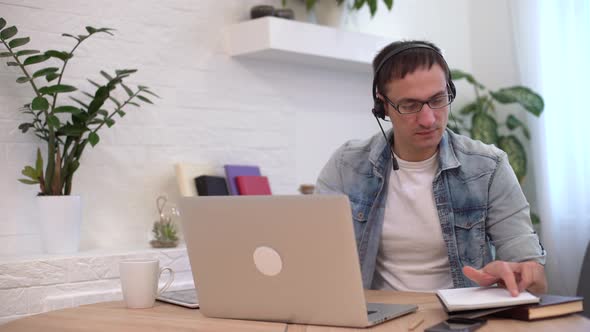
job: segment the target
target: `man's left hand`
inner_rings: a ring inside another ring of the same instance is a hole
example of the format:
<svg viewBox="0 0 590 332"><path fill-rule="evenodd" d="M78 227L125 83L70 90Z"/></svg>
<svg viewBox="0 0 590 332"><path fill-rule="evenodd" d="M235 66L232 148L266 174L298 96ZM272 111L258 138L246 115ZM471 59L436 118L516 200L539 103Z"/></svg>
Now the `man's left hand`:
<svg viewBox="0 0 590 332"><path fill-rule="evenodd" d="M527 261L518 263L514 262L497 261L493 261L479 270L468 266L463 267L463 274L481 286L488 286L497 283L508 289L512 296L516 296L525 289L533 293L539 294L547 292L547 283L543 266L535 261Z"/></svg>

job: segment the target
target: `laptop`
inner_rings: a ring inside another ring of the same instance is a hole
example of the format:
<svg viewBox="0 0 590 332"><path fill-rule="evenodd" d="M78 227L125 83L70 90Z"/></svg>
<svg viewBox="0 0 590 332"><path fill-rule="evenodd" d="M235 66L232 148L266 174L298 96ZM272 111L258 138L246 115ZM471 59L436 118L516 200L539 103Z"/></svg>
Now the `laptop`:
<svg viewBox="0 0 590 332"><path fill-rule="evenodd" d="M180 202L181 220L194 280L198 293L200 309L203 314L210 317L349 327L368 327L416 311L417 305L400 304L366 303L364 294L348 196L342 195L275 195L271 196L229 196L183 197Z"/></svg>

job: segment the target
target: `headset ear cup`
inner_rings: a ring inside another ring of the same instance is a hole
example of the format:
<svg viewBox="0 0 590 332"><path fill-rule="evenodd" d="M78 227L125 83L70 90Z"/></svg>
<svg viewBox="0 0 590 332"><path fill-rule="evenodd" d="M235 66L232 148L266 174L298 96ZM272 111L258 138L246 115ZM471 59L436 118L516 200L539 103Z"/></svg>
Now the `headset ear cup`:
<svg viewBox="0 0 590 332"><path fill-rule="evenodd" d="M374 115L375 116L382 119L385 119L385 108L383 103L381 100L377 99L374 104L373 110L372 111Z"/></svg>
<svg viewBox="0 0 590 332"><path fill-rule="evenodd" d="M453 96L453 100L456 96L456 88L453 81L450 78L449 81L449 92L447 92Z"/></svg>

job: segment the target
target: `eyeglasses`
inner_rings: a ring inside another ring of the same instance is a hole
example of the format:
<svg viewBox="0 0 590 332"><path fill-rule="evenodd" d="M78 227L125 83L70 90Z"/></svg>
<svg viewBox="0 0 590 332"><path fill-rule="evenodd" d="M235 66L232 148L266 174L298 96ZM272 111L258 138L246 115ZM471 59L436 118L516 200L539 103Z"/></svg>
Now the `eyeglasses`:
<svg viewBox="0 0 590 332"><path fill-rule="evenodd" d="M444 94L433 97L429 100L424 102L415 100L405 102L395 105L387 96L383 95L388 104L390 104L398 113L403 114L411 114L420 112L423 108L424 104L428 104L431 109L440 109L445 107L451 104L454 99L453 95L449 94Z"/></svg>

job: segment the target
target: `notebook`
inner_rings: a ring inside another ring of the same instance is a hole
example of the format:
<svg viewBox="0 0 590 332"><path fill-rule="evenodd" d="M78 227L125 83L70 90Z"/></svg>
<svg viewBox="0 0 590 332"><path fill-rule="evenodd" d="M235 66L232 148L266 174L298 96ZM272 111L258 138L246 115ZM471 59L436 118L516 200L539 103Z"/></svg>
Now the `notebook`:
<svg viewBox="0 0 590 332"><path fill-rule="evenodd" d="M437 295L443 306L447 312L451 312L495 308L518 305L522 304L539 303L539 298L526 291L522 292L514 298L507 289L499 287L470 287L468 288L444 289L437 291Z"/></svg>
<svg viewBox="0 0 590 332"><path fill-rule="evenodd" d="M194 180L197 176L204 175L217 175L215 168L210 164L200 164L188 163L182 162L184 163L176 163L174 166L176 179L179 190L181 196L196 196L197 194L196 188Z"/></svg>
<svg viewBox="0 0 590 332"><path fill-rule="evenodd" d="M230 195L239 195L239 193L235 179L238 176L246 175L257 176L261 176L260 170L258 166L250 165L225 165L224 167Z"/></svg>
<svg viewBox="0 0 590 332"><path fill-rule="evenodd" d="M267 176L238 176L234 179L236 180L236 185L238 189L239 195L271 195L271 191L269 182Z"/></svg>
<svg viewBox="0 0 590 332"><path fill-rule="evenodd" d="M195 183L197 190L198 196L223 196L228 194L227 186L225 178L217 176L203 175L195 178Z"/></svg>
<svg viewBox="0 0 590 332"><path fill-rule="evenodd" d="M519 306L498 312L494 316L524 320L533 320L564 315L583 311L583 297L563 296L545 294L540 296L540 301L538 304Z"/></svg>
<svg viewBox="0 0 590 332"><path fill-rule="evenodd" d="M416 311L417 305L399 304L367 304L365 300L348 196L342 195L272 195L264 196L185 197L180 200L181 219L194 281L197 288L201 313L210 317L352 327L366 327Z"/></svg>

